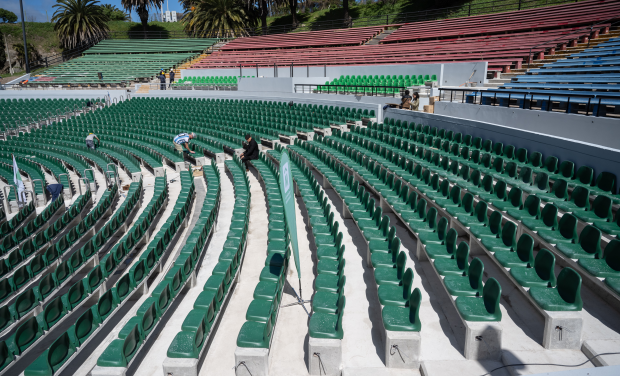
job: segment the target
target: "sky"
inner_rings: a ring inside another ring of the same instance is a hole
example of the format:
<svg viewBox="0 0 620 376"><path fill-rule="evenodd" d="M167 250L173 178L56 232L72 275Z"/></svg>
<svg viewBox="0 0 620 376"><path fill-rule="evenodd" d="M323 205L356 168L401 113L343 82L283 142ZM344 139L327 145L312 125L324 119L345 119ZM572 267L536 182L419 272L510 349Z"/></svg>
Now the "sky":
<svg viewBox="0 0 620 376"><path fill-rule="evenodd" d="M28 22L33 20L37 22L46 22L51 19L56 9L52 7L56 4L56 0L22 0L24 8L24 17ZM15 13L18 18L18 22L21 21L19 0L0 0L0 8L6 9ZM168 0L167 6L170 11L182 12L183 10L178 0ZM119 9L123 10L121 4L121 0L99 0L100 5L107 4L115 5ZM136 13L132 11L132 21L139 22L139 19ZM166 10L166 3L164 3L163 6L164 13Z"/></svg>

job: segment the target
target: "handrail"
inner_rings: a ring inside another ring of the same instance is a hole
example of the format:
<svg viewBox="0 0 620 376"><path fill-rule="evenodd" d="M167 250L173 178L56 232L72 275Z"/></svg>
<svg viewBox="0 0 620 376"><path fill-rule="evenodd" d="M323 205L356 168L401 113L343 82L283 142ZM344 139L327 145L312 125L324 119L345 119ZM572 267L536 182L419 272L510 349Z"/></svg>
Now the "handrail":
<svg viewBox="0 0 620 376"><path fill-rule="evenodd" d="M3 189L4 195L6 199L7 203L8 213L12 214L11 204L10 203L9 198L9 194L11 190L12 189L14 193L16 201L18 202L18 209L19 207L19 199L17 193L17 187L14 185L9 184L3 187ZM6 190L8 188L9 188L9 192L8 194Z"/></svg>
<svg viewBox="0 0 620 376"><path fill-rule="evenodd" d="M530 68L530 64L532 60L532 49L548 44L557 40L565 39L566 37L580 32L585 30L589 30L587 34L590 35L593 31L594 27L611 22L611 21L619 18L618 14L617 16L608 19L582 28L551 40L546 41L537 45L530 47L528 55L528 69ZM611 26L618 24L620 21L615 21L617 22L611 23ZM577 37L583 36L585 34L581 34ZM588 40L588 48L589 46L589 38ZM547 49L545 48L543 51Z"/></svg>
<svg viewBox="0 0 620 376"><path fill-rule="evenodd" d="M604 99L611 99L620 100L619 96L606 95L596 92L590 95L586 94L573 94L568 91L560 94L556 93L532 92L527 92L504 89L491 91L483 89L471 88L439 88L440 94L440 100L444 100L444 92L450 91L450 102L453 102L453 92L462 92L461 104L465 102L466 92L475 92L472 104L476 104L479 92L481 100L478 104L482 105L482 98L484 92L493 93L493 96L489 95L484 97L494 98L490 106L497 106L497 94L508 94L508 98L507 107L510 107L510 99L523 99L524 101L529 99L529 105L527 108L523 103L522 109L532 109L532 101L537 100L546 100L548 104L545 109L541 108L540 110L545 110L548 112L553 110L551 104L554 98L566 98L566 106L565 113L569 113L569 105L572 98L587 98L586 111L585 116L600 116L601 105L606 105L601 101ZM590 111L590 106L597 106L592 109L592 114ZM546 99L538 99L546 97Z"/></svg>
<svg viewBox="0 0 620 376"><path fill-rule="evenodd" d="M44 200L45 204L43 205L46 206L48 201L45 192L45 186L44 182L40 179L33 179L31 180L33 187L33 192L35 189L35 182L40 182L42 188ZM38 200L34 199L32 200L34 201L36 206L38 206L37 204ZM32 196L36 198L36 194Z"/></svg>
<svg viewBox="0 0 620 376"><path fill-rule="evenodd" d="M379 89L398 89L401 96L404 90L406 90L406 86L388 86L358 85L322 84L295 84L295 92L297 92L297 87L301 87L303 92L305 92L305 88L308 87L310 88L310 93L312 93L312 88L315 87L318 94L338 94L339 92L338 88L354 88L357 94L357 89L362 89L358 92L367 94L366 88L370 88L370 96L381 96L380 94L385 97L387 93L379 93ZM335 86L336 90L332 91L328 89ZM395 97L396 92L392 92L392 97ZM322 88L327 87L326 93ZM349 90L344 90L347 91L352 92Z"/></svg>

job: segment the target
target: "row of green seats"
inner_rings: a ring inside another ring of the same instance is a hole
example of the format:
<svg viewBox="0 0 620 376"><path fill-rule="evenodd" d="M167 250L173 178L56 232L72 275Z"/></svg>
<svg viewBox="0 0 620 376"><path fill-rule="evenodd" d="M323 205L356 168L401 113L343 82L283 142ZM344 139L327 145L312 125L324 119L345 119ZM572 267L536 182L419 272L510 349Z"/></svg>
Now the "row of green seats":
<svg viewBox="0 0 620 376"><path fill-rule="evenodd" d="M3 241L1 248L8 247L7 252L11 252L10 255L0 261L0 277L4 277L11 270L21 262L34 254L36 249L31 242L22 244L23 242L32 241L35 234L40 230L48 226L52 218L64 214L65 210L64 199L61 194L56 200L52 202L39 214L33 219L18 229L13 235L8 235L12 238L12 242L7 242ZM12 252L9 244L13 243L18 249ZM11 254L16 251L19 252L15 255ZM0 229L4 226L4 222L0 227Z"/></svg>
<svg viewBox="0 0 620 376"><path fill-rule="evenodd" d="M166 355L171 358L199 358L202 350L207 342L224 302L236 277L237 267L231 275L232 269L228 269L222 274L212 274L203 287L203 291L195 302L194 307L187 315L183 322L181 330L172 341ZM221 200L220 171L216 164L212 163L204 169L204 178L209 188L207 193L199 221L180 254L190 254L199 259L206 241L211 233L218 214ZM220 260L226 259L232 261L231 254L221 255ZM244 245L240 244L237 249ZM237 251L231 252L236 255Z"/></svg>
<svg viewBox="0 0 620 376"><path fill-rule="evenodd" d="M96 304L90 307L80 315L72 326L53 341L50 346L37 357L25 370L25 374L30 376L53 375L59 373L64 366L82 350L92 337L91 336L98 328L109 320L116 309L127 301L132 292L136 291L138 285L145 282L149 277L174 236L176 229L173 222L167 222L151 240L148 247L142 252L138 260L121 276L113 287L102 295ZM164 210L168 196L167 178L163 176L155 179L153 199L149 202L131 230L131 235L123 237L122 243L113 248L114 254L106 254L106 268L110 267L112 271L122 262L123 254L127 254L140 238L143 231L140 227L148 229L159 212ZM175 208L174 215L183 210ZM178 199L184 197L183 192ZM189 180L181 178L182 182Z"/></svg>
<svg viewBox="0 0 620 376"><path fill-rule="evenodd" d="M261 153L259 159L252 162L259 174L266 188L266 192L268 211L268 241L267 256L257 284L253 293L253 299L246 312L246 321L241 328L237 337L237 346L245 348L269 348L276 324L289 263L290 251L290 235L285 221L284 206L279 186L279 178L277 172L277 168L273 162L267 159L266 154Z"/></svg>
<svg viewBox="0 0 620 376"><path fill-rule="evenodd" d="M383 305L383 317L384 325L387 330L402 331L420 331L421 325L418 314L421 296L419 290L412 290L413 272L410 268L405 270L407 256L400 249L400 241L395 235L395 228L389 226L389 218L382 215L382 209L375 207L375 200L370 198L364 187L355 180L352 175L336 162L333 158L322 152L314 153L305 149L299 141L292 148L301 156L312 163L321 173L325 174L343 202L350 212L356 224L367 241L372 261L368 263L373 266L375 281L378 287L379 302Z"/></svg>
<svg viewBox="0 0 620 376"><path fill-rule="evenodd" d="M31 217L33 213L35 213L36 209L33 200L31 202L18 211L19 212L9 220L4 222L0 225L0 240L4 240L7 236L11 236L14 232L22 226L27 219ZM11 249L0 245L0 254L3 255Z"/></svg>
<svg viewBox="0 0 620 376"><path fill-rule="evenodd" d="M312 304L313 313L309 323L309 335L313 338L323 338L342 339L344 334L342 322L346 300L344 293L346 278L344 274L345 261L344 256L343 234L339 230L339 223L335 220L325 193L320 187L309 167L302 162L294 153L291 158L293 162L292 173L301 193L308 212L309 220L317 249L317 276L315 280L315 292Z"/></svg>
<svg viewBox="0 0 620 376"><path fill-rule="evenodd" d="M177 85L186 84L198 85L202 84L215 85L230 86L238 84L237 76L189 76L178 80Z"/></svg>
<svg viewBox="0 0 620 376"><path fill-rule="evenodd" d="M120 331L118 337L109 344L97 360L97 365L101 367L127 367L131 361L140 350L148 336L158 323L193 273L197 261L200 256L198 252L189 251L179 255L171 268L138 310L136 316L132 317ZM182 183L182 190L179 200L175 206L175 215L168 218L167 223L172 225L168 230L174 234L189 214L193 200L195 186L190 172L181 174L188 180ZM201 229L205 233L197 246L200 251L206 240L206 230L204 226L208 221L211 225L211 219L198 220L204 225ZM172 236L167 236L166 242L170 243ZM166 247L159 247L163 251Z"/></svg>
<svg viewBox="0 0 620 376"><path fill-rule="evenodd" d="M0 351L3 357L0 361L2 369L9 367L16 357L24 356L25 352L30 350L31 346L40 339L55 325L67 315L79 307L85 302L87 297L94 293L102 286L109 276L113 275L118 267L144 235L145 229L149 228L154 216L151 208L161 208L161 201L155 196L149 205L141 216L115 246L101 259L99 264L89 271L85 277L79 280L70 287L66 293L51 300L41 313L22 322L11 336L0 344L4 351ZM134 188L132 194L126 201L135 204L141 197L142 182L138 184L131 184ZM53 291L56 286L53 281L47 281L47 289ZM46 282L45 278L41 283Z"/></svg>

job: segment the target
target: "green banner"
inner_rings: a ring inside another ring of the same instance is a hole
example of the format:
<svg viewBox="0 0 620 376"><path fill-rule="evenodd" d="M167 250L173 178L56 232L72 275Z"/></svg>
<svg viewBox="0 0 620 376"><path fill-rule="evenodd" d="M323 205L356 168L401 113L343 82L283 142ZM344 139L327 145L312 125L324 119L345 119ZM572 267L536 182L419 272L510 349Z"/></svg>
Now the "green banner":
<svg viewBox="0 0 620 376"><path fill-rule="evenodd" d="M279 169L280 175L280 189L284 206L285 217L288 229L289 229L298 278L301 278L299 254L297 238L296 222L295 201L294 188L288 152L284 149L281 156Z"/></svg>

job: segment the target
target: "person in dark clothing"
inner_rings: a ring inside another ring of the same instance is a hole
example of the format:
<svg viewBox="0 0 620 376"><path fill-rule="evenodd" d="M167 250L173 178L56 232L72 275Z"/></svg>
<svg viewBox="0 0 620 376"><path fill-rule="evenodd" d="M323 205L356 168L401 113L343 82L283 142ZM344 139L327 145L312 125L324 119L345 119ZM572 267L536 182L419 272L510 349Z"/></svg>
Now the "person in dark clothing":
<svg viewBox="0 0 620 376"><path fill-rule="evenodd" d="M171 86L174 81L175 77L175 73L173 69L174 68L171 68L169 74L169 78L170 88Z"/></svg>
<svg viewBox="0 0 620 376"><path fill-rule="evenodd" d="M259 153L258 145L255 140L253 140L250 134L246 134L245 137L248 146L244 146L245 151L241 154L241 158L244 163L246 167L246 172L249 171L250 162L248 161L258 159Z"/></svg>
<svg viewBox="0 0 620 376"><path fill-rule="evenodd" d="M158 77L160 81L160 90L166 90L166 78L164 74L160 74L160 76Z"/></svg>

